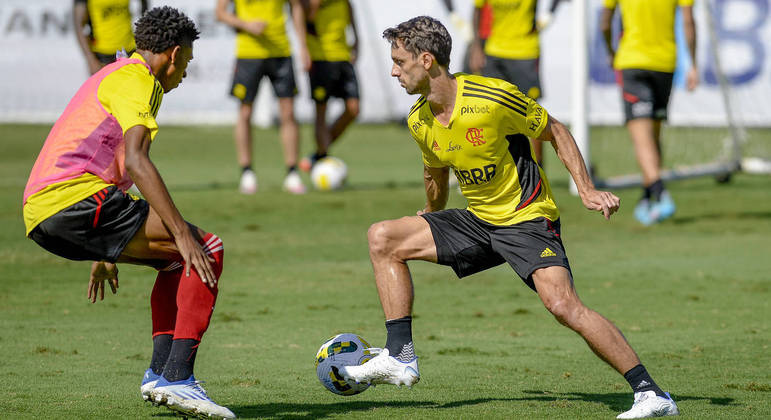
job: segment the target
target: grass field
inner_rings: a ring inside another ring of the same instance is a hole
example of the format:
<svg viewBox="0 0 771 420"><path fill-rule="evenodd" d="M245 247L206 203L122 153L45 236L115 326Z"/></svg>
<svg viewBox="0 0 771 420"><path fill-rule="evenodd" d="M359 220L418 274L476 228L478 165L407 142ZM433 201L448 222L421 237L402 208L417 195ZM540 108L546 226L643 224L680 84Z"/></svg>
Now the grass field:
<svg viewBox="0 0 771 420"><path fill-rule="evenodd" d="M405 129L397 125L353 126L334 153L349 164L349 187L346 191L292 196L279 192L283 174L276 130L256 130L256 163L261 192L251 197L237 194L237 175L230 127L162 128L151 153L184 217L224 239L226 255L219 302L198 356L196 374L213 398L243 418L300 419L611 418L631 405L632 395L624 379L597 359L578 336L559 325L508 267L499 267L458 281L449 268L423 263L411 263L416 291L414 334L423 379L411 390L381 386L354 397L339 397L324 390L315 377L314 356L319 345L336 332L357 332L376 346L385 343L385 331L368 258L365 232L374 221L414 214L424 203L419 153ZM685 418L771 418L771 244L771 177L738 175L725 185L704 178L670 184L679 209L673 220L645 229L632 216L637 190L618 191L623 209L609 222L583 209L579 199L568 194L566 173L551 155L546 164L562 214L563 235L580 294L586 303L617 323L659 384L673 394ZM28 173L49 127L32 125L0 125L0 193L0 418L167 418L171 412L141 403L138 386L151 354L149 296L155 276L151 269L122 265L119 293L93 305L85 299L89 265L56 258L25 238L20 202ZM463 198L453 192L450 206L465 206ZM310 151L309 128L304 127L304 152ZM625 132L616 130L622 147L629 147Z"/></svg>

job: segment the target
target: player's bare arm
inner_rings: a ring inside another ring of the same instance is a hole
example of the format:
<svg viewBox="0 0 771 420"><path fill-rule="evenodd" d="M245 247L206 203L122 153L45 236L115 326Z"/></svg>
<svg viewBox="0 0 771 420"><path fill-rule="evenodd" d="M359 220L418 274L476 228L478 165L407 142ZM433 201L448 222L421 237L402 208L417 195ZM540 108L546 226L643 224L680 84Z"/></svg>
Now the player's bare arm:
<svg viewBox="0 0 771 420"><path fill-rule="evenodd" d="M424 166L424 182L427 199L426 205L423 210L418 212L418 215L436 211L443 210L447 204L449 192L449 167L435 168Z"/></svg>
<svg viewBox="0 0 771 420"><path fill-rule="evenodd" d="M699 82L699 76L696 55L696 32L695 23L692 6L683 6L681 9L684 33L691 60L691 67L686 76L686 85L689 91L695 89Z"/></svg>
<svg viewBox="0 0 771 420"><path fill-rule="evenodd" d="M595 189L594 185L586 168L583 158L573 137L566 127L554 117L549 116L547 124L538 139L551 142L558 156L568 170L576 185L580 196L586 208L602 212L606 220L619 209L620 199L612 193Z"/></svg>
<svg viewBox="0 0 771 420"><path fill-rule="evenodd" d="M486 59L482 46L482 42L479 36L479 29L481 17L481 8L475 8L473 14L472 20L473 32L473 39L470 48L471 48L469 62L470 70L474 73L479 73L484 67Z"/></svg>
<svg viewBox="0 0 771 420"><path fill-rule="evenodd" d="M300 0L290 0L291 11L294 29L298 38L300 59L303 66L304 71L309 71L311 67L311 61L306 39L306 21L305 12Z"/></svg>
<svg viewBox="0 0 771 420"><path fill-rule="evenodd" d="M73 6L72 14L76 37L80 48L83 54L86 59L90 74L96 73L102 66L102 65L90 48L89 41L83 31L83 29L89 20L89 15L86 3L76 2Z"/></svg>
<svg viewBox="0 0 771 420"><path fill-rule="evenodd" d="M194 238L191 228L183 218L174 204L168 191L157 169L149 157L149 149L151 142L150 132L145 126L137 125L126 131L125 138L126 149L125 158L126 169L131 178L143 194L148 203L158 214L174 240L179 253L185 261L186 273L189 277L191 264L197 270L203 281L211 287L215 287L217 279L210 262L210 258L206 255L198 241Z"/></svg>
<svg viewBox="0 0 771 420"><path fill-rule="evenodd" d="M118 284L118 269L116 264L111 263L104 261L93 262L90 275L87 297L94 304L99 294L99 300L104 300L104 285L106 279L113 294L117 294Z"/></svg>
<svg viewBox="0 0 771 420"><path fill-rule="evenodd" d="M603 8L600 19L599 26L602 33L609 59L609 64L612 68L615 54L615 51L613 47L612 36L612 20L615 9L607 8Z"/></svg>
<svg viewBox="0 0 771 420"><path fill-rule="evenodd" d="M215 13L217 20L235 29L241 30L255 36L261 35L264 31L267 25L267 22L261 20L247 21L240 19L228 9L228 5L232 0L217 0L217 3Z"/></svg>
<svg viewBox="0 0 771 420"><path fill-rule="evenodd" d="M350 19L350 25L352 30L353 38L354 38L353 43L351 47L351 57L350 59L351 63L355 63L358 57L359 41L359 35L357 31L357 26L353 9L350 0L348 0L348 7Z"/></svg>

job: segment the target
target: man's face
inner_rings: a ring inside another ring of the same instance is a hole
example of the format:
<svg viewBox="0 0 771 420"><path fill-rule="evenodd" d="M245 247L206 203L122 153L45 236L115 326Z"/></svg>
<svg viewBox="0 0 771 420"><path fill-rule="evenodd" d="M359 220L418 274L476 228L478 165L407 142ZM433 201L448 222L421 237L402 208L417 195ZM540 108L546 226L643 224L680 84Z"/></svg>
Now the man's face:
<svg viewBox="0 0 771 420"><path fill-rule="evenodd" d="M422 58L425 53L420 53L417 58L410 52L405 49L402 41L397 40L396 46L392 45L391 54L393 63L391 76L398 79L402 87L404 87L408 94L423 93L428 82L428 71L424 66Z"/></svg>
<svg viewBox="0 0 771 420"><path fill-rule="evenodd" d="M159 80L164 89L164 92L167 93L177 87L186 75L186 70L190 61L193 59L193 51L191 46L180 46L174 48L170 56L170 65Z"/></svg>

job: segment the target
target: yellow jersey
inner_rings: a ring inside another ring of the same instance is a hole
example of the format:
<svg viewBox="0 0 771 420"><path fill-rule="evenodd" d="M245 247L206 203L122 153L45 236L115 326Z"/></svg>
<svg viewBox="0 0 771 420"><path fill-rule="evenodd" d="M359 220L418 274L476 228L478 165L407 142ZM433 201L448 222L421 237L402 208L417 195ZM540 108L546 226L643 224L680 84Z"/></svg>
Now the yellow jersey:
<svg viewBox="0 0 771 420"><path fill-rule="evenodd" d="M462 193L468 201L468 210L481 219L495 225L511 225L541 217L554 221L560 216L544 173L536 162L529 139L538 137L547 125L548 113L539 104L519 91L515 86L503 80L459 73L455 73L457 88L455 105L447 127L435 118L425 97L421 97L413 106L407 118L409 131L422 151L423 163L430 168L451 167L458 179Z"/></svg>
<svg viewBox="0 0 771 420"><path fill-rule="evenodd" d="M103 179L104 173L96 174L96 165L79 162L87 156L89 161L104 161L124 172L123 144L109 147L97 145L109 138L122 139L128 129L138 125L147 127L153 140L158 130L156 118L163 96L163 88L149 70L141 54L135 53L129 58L141 62L125 64L120 60L107 66L87 80L72 100L60 119L64 125L77 124L79 120L82 128L72 127L59 128L59 124L55 125L44 146L45 161L65 171L69 165L77 176L49 184L27 197L22 211L27 234L45 219L113 184ZM31 178L45 178L47 168L38 169L37 161ZM83 116L81 110L92 109L96 106L104 110L104 117L88 111ZM111 119L117 122L116 133L107 133L103 127L109 127ZM88 104L95 89L97 104Z"/></svg>
<svg viewBox="0 0 771 420"><path fill-rule="evenodd" d="M129 52L136 49L132 26L132 17L129 8L129 0L86 0L92 33L93 43L90 49L94 52L107 55L115 55L117 51L124 49Z"/></svg>
<svg viewBox="0 0 771 420"><path fill-rule="evenodd" d="M346 29L351 22L350 12L347 0L322 0L313 25L315 33L308 32L306 38L311 60L316 61L349 61L351 56L346 36Z"/></svg>
<svg viewBox="0 0 771 420"><path fill-rule="evenodd" d="M535 25L537 0L475 0L475 8L482 8L486 3L490 4L492 12L492 25L490 34L485 44L485 54L506 59L525 60L539 58L540 52L538 33Z"/></svg>
<svg viewBox="0 0 771 420"><path fill-rule="evenodd" d="M264 30L258 37L239 30L236 37L236 57L244 59L259 59L285 57L291 56L291 49L285 26L286 22L286 16L284 9L286 0L234 0L235 13L238 18L247 21L253 21L258 20L266 22L266 26Z"/></svg>
<svg viewBox="0 0 771 420"><path fill-rule="evenodd" d="M622 19L622 36L614 60L614 69L637 69L657 71L670 73L675 71L676 63L675 21L675 14L677 6L693 6L693 0L604 0L604 6L612 10L619 5Z"/></svg>

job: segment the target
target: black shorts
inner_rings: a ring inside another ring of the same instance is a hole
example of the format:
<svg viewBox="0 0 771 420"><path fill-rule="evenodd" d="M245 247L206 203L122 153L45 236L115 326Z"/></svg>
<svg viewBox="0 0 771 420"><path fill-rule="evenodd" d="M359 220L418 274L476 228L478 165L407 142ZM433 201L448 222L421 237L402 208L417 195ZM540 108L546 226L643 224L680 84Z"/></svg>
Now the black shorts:
<svg viewBox="0 0 771 420"><path fill-rule="evenodd" d="M539 69L539 59L530 59L524 60L506 59L487 55L483 75L504 80L517 86L520 91L529 97L535 100L542 98L543 94L540 82Z"/></svg>
<svg viewBox="0 0 771 420"><path fill-rule="evenodd" d="M292 97L296 95L297 91L294 75L293 63L291 57L276 57L278 58L255 59L237 59L234 73L234 77L230 93L237 98L243 103L252 103L257 95L260 82L264 76L268 77L273 87L275 95L280 98Z"/></svg>
<svg viewBox="0 0 771 420"><path fill-rule="evenodd" d="M315 102L320 103L326 102L330 97L334 97L346 99L351 98L359 98L359 93L357 77L352 63L345 61L338 61L334 62L326 61L313 61L309 74L312 98Z"/></svg>
<svg viewBox="0 0 771 420"><path fill-rule="evenodd" d="M95 57L104 65L106 65L115 62L117 59L117 52L112 54L106 54L95 52L94 53ZM133 54L134 50L133 50L126 53L127 55L125 56L129 57Z"/></svg>
<svg viewBox="0 0 771 420"><path fill-rule="evenodd" d="M428 213L421 216L429 223L437 251L438 263L452 267L456 274L461 278L507 262L527 285L535 291L532 274L536 269L554 266L562 266L570 271L569 263L560 236L560 224L559 220L553 222L543 217L509 226L496 226L481 220L467 210L449 209L443 211Z"/></svg>
<svg viewBox="0 0 771 420"><path fill-rule="evenodd" d="M87 198L64 209L43 221L30 232L29 237L42 247L52 253L71 260L86 260L115 262L127 244L146 221L150 205L144 200L136 200L113 185Z"/></svg>
<svg viewBox="0 0 771 420"><path fill-rule="evenodd" d="M667 120L668 104L673 82L673 73L634 69L622 69L621 74L621 86L626 122L638 118L649 118L657 120Z"/></svg>

